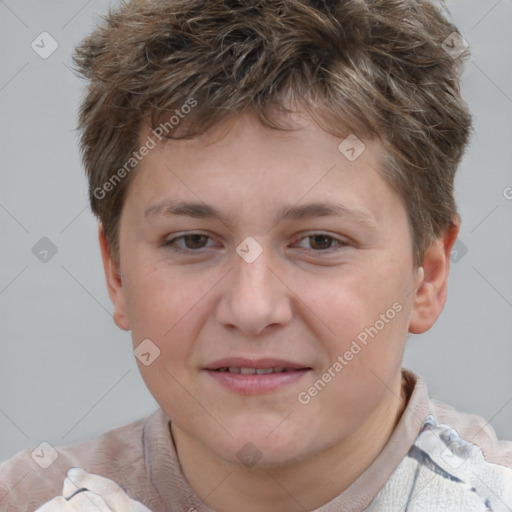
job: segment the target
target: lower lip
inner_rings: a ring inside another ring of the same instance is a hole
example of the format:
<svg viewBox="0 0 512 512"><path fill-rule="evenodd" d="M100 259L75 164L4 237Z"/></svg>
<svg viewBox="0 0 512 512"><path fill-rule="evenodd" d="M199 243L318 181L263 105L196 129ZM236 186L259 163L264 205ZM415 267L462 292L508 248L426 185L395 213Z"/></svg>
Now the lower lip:
<svg viewBox="0 0 512 512"><path fill-rule="evenodd" d="M305 369L296 371L266 374L247 374L224 372L209 370L205 371L219 383L232 391L245 395L255 395L279 390L298 381L311 370Z"/></svg>

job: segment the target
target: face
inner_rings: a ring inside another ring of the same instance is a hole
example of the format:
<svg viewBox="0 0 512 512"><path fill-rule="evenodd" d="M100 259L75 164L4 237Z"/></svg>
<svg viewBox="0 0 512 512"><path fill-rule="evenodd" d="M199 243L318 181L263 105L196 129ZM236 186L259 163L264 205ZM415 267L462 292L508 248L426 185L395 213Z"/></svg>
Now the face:
<svg viewBox="0 0 512 512"><path fill-rule="evenodd" d="M146 364L137 361L146 386L176 427L223 460L238 462L240 449L250 442L258 448L262 463L276 465L311 457L344 441L369 421L400 389L400 371L405 342L416 306L414 289L423 281L419 270L414 267L411 232L403 203L377 172L384 153L380 144L365 139L366 150L352 162L337 148L341 142L304 118L294 118L296 131L282 132L263 127L253 116L244 115L192 140L171 141L158 145L141 161L128 190L120 223L120 282L110 286L118 325L132 331L134 349L145 340Z"/></svg>

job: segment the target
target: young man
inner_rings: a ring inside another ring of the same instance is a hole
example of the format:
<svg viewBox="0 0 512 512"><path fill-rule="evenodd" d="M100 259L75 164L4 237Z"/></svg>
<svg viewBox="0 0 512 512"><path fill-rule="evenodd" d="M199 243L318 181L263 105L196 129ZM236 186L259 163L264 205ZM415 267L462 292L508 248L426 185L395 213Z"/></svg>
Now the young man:
<svg viewBox="0 0 512 512"><path fill-rule="evenodd" d="M262 1L136 0L123 4L77 49L76 64L90 84L81 111L82 149L90 186L91 205L100 222L99 238L116 325L131 332L141 375L161 408L152 415L77 445L56 448L57 458L44 469L34 463L33 449L24 450L0 466L0 509L47 512L62 510L218 511L501 511L512 510L512 443L499 441L485 421L429 399L423 379L401 367L407 334L426 332L435 322L445 305L451 252L460 224L453 195L454 175L468 140L471 120L459 93L458 72L463 49L456 30L430 2L413 0Z"/></svg>

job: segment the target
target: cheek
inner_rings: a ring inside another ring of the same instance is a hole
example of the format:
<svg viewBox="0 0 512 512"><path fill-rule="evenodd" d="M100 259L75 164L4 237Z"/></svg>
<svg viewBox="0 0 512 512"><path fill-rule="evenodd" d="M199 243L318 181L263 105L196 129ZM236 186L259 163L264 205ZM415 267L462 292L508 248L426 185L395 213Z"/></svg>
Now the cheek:
<svg viewBox="0 0 512 512"><path fill-rule="evenodd" d="M312 381L302 390L311 401L304 412L309 417L318 415L323 418L325 437L334 436L342 429L347 435L355 430L382 402L392 392L397 375L400 371L403 351L406 336L400 316L402 311L380 330L381 324L371 325L358 332L351 328L355 334L333 343L329 346L329 366L317 373Z"/></svg>
<svg viewBox="0 0 512 512"><path fill-rule="evenodd" d="M124 284L128 313L135 343L142 337L153 337L164 340L170 336L182 323L189 323L194 316L194 312L200 309L200 300L208 286L207 280L198 275L192 278L185 272L179 272L161 262L138 264L134 260L127 270L128 277Z"/></svg>
<svg viewBox="0 0 512 512"><path fill-rule="evenodd" d="M318 317L321 321L315 320L316 334L327 354L323 367L316 378L324 376L329 382L322 391L322 398L318 401L328 404L338 410L354 410L362 414L374 405L399 371L406 339L411 297L409 283L397 270L380 264L381 273L370 272L370 268L358 269L354 267L345 273L341 273L328 283L312 282L303 287L307 304L316 315L309 314L309 319Z"/></svg>
<svg viewBox="0 0 512 512"><path fill-rule="evenodd" d="M148 366L137 361L142 376L151 392L158 398L159 391L166 390L166 394L177 395L184 386L194 394L194 382L190 379L192 355L195 348L195 340L199 338L200 332L208 313L209 303L207 293L217 280L213 276L189 275L161 264L144 266L140 265L132 265L127 273L128 277L124 283L127 307L131 327L134 349L145 340L149 339L157 347L158 357Z"/></svg>
<svg viewBox="0 0 512 512"><path fill-rule="evenodd" d="M382 271L380 277L367 266L347 266L324 276L309 276L305 279L298 277L295 281L294 291L309 310L304 309L304 314L315 322L317 336L326 342L329 347L341 350L367 328L371 326L396 302L402 300L403 293L399 293L396 283L392 289L393 278L383 278L387 273L381 264Z"/></svg>

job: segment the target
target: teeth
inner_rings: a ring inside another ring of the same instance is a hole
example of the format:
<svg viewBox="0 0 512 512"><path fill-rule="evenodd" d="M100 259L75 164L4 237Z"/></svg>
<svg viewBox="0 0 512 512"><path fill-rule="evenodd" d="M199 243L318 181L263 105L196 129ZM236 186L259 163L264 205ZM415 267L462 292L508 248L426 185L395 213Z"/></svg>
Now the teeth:
<svg viewBox="0 0 512 512"><path fill-rule="evenodd" d="M256 374L260 375L265 374L286 372L295 371L295 369L282 367L268 368L261 369L251 368L228 367L218 368L218 371L223 372L227 372L235 374L253 375Z"/></svg>

